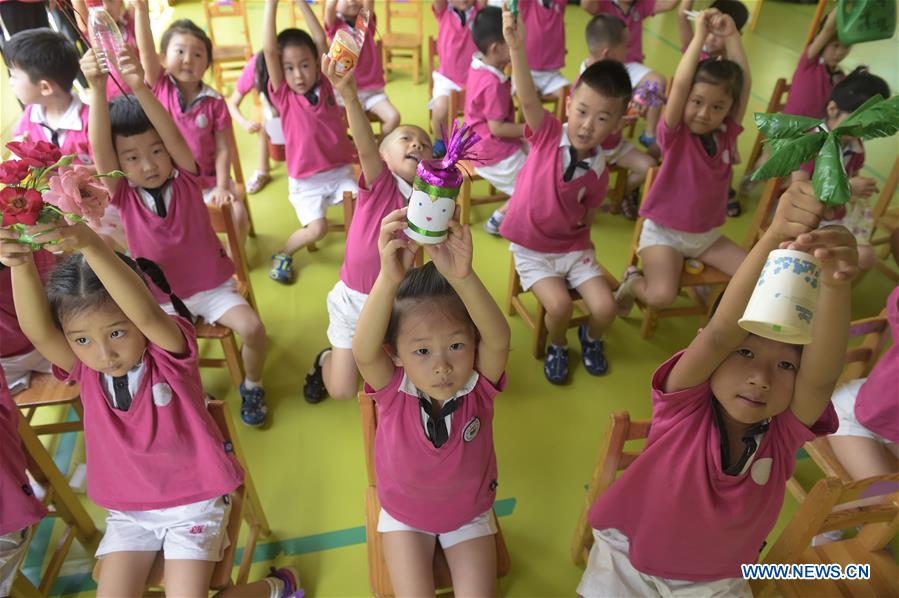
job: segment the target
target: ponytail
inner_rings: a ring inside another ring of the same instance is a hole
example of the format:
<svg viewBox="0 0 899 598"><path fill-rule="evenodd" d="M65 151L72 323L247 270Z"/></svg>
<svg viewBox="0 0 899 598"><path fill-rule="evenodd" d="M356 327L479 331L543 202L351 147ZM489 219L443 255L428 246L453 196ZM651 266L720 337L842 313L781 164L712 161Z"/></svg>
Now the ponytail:
<svg viewBox="0 0 899 598"><path fill-rule="evenodd" d="M154 262L146 258L138 257L136 263L141 272L147 276L155 286L168 296L177 314L195 323L196 319L183 302L172 290L161 268Z"/></svg>

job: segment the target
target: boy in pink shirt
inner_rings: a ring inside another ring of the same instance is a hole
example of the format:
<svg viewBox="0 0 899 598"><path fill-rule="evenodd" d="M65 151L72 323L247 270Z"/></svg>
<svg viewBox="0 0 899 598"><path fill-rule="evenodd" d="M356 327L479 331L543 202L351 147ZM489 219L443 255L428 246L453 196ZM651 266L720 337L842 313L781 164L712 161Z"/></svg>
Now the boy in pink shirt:
<svg viewBox="0 0 899 598"><path fill-rule="evenodd" d="M352 343L360 314L379 272L378 242L380 223L390 213L407 205L412 192L412 185L419 161L433 158L431 141L426 132L417 126L401 125L384 138L379 148L356 91L355 70L339 76L330 57L323 59L323 73L344 99L350 128L358 153L362 172L356 204L348 232L340 278L328 295L327 302L329 321L327 333L330 346L319 352L305 380L304 397L309 403L318 403L328 395L339 400L355 399L358 389L358 371L352 353Z"/></svg>
<svg viewBox="0 0 899 598"><path fill-rule="evenodd" d="M547 311L546 322L550 344L544 362L544 374L552 384L564 384L568 377L568 353L566 333L573 309L569 289L576 289L587 305L591 320L578 330L584 365L591 375L603 375L608 367L600 338L615 318L615 302L596 257L590 233L593 216L605 197L609 181L599 144L613 131L619 130L632 92L626 71L620 63L606 60L592 65L581 75L569 101L568 122L564 125L543 108L528 69L524 22L505 11L503 31L511 54L513 75L526 124L525 135L531 147L516 190L511 197L507 214L500 228L501 235L508 239L523 290L531 290Z"/></svg>
<svg viewBox="0 0 899 598"><path fill-rule="evenodd" d="M570 83L560 72L565 65L566 48L565 35L565 12L568 0L519 0L518 7L523 24L526 31L527 57L536 90L541 97L558 97L559 90Z"/></svg>
<svg viewBox="0 0 899 598"><path fill-rule="evenodd" d="M146 258L160 264L170 278L174 292L184 298L189 311L210 323L219 323L235 331L243 340L242 354L245 376L239 389L242 400L241 415L246 425L259 426L265 421L266 413L262 375L267 345L265 329L258 315L238 291L233 277L234 269L212 228L197 177L198 169L192 153L172 118L144 81L144 74L132 50L128 49L119 56L120 73L135 94L115 99L108 107L104 100L107 77L99 70L93 51L86 53L82 60L82 69L91 85L94 109L91 114L91 134L98 171L103 174L121 169L125 179L104 179L121 214L130 254L136 258ZM160 301L168 301L165 295L156 294ZM174 309L171 303L163 307Z"/></svg>
<svg viewBox="0 0 899 598"><path fill-rule="evenodd" d="M363 9L369 14L368 28L364 33L364 41L356 68L359 97L365 111L374 114L381 122L381 134L385 135L391 132L401 121L400 113L390 101L385 91L385 80L381 54L376 46L377 22L375 11L374 0L326 0L324 18L325 28L331 41L340 29L355 33L357 17Z"/></svg>
<svg viewBox="0 0 899 598"><path fill-rule="evenodd" d="M584 596L657 595L752 595L739 566L757 561L759 551L775 523L783 501L786 484L794 470L797 450L806 442L837 429L837 419L829 400L841 368L847 344L852 280L858 275L854 237L843 227L816 229L825 211L809 183L795 183L780 200L773 223L740 266L723 295L715 314L685 350L676 354L658 369L652 379L653 418L645 449L634 462L593 504L589 516L595 539L577 594ZM823 266L811 343L803 347L748 334L738 325L769 253L782 246L814 254Z"/></svg>

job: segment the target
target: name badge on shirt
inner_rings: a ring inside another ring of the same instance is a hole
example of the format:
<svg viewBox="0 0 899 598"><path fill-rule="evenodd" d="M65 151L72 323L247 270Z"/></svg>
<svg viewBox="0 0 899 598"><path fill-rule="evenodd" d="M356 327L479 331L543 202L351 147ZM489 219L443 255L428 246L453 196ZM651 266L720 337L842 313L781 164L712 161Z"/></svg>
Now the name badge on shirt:
<svg viewBox="0 0 899 598"><path fill-rule="evenodd" d="M204 114L200 114L195 118L195 123L198 127L203 128L207 127L209 123L208 117Z"/></svg>
<svg viewBox="0 0 899 598"><path fill-rule="evenodd" d="M463 438L464 442L471 442L477 435L479 431L480 427L480 422L478 417L473 416L467 423L463 431Z"/></svg>

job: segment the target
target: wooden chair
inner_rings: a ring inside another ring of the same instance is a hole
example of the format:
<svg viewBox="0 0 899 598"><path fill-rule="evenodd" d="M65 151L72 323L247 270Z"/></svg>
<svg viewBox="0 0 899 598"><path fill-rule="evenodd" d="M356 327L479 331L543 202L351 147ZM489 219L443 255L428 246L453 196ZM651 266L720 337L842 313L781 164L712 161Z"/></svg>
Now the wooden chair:
<svg viewBox="0 0 899 598"><path fill-rule="evenodd" d="M767 113L775 113L783 111L790 88L790 84L785 78L779 78L776 82L766 109ZM756 136L749 158L746 162L746 173L750 175L763 152L763 146L765 139L760 131Z"/></svg>
<svg viewBox="0 0 899 598"><path fill-rule="evenodd" d="M352 192L346 191L343 194L342 206L344 217L343 222L339 223L328 221L328 232L341 232L348 233L349 226L353 216L356 198ZM307 246L308 251L311 253L318 251L316 243L312 243Z"/></svg>
<svg viewBox="0 0 899 598"><path fill-rule="evenodd" d="M83 411L80 399L79 386L75 383L68 384L58 380L52 374L38 373L32 373L29 388L13 395L13 399L19 409L22 416L36 435L60 434L67 432L77 432L83 430ZM34 422L34 417L39 408L67 405L73 409L77 416L77 421L70 421L39 424Z"/></svg>
<svg viewBox="0 0 899 598"><path fill-rule="evenodd" d="M880 248L878 259L875 263L875 268L899 284L899 272L887 264L890 257L889 239L891 234L899 228L899 206L890 207L899 179L899 158L897 158L884 184L875 206L872 211L874 222L874 230L871 240L872 245ZM884 234L880 235L881 230Z"/></svg>
<svg viewBox="0 0 899 598"><path fill-rule="evenodd" d="M428 73L428 98L433 97L433 72L436 70L439 60L437 48L437 39L432 36L428 36L428 51L427 55ZM432 133L436 133L433 130Z"/></svg>
<svg viewBox="0 0 899 598"><path fill-rule="evenodd" d="M776 200L779 199L783 185L783 179L777 178L773 178L767 180L752 219L748 228L747 233L743 246L748 252L755 245L770 225L773 217L774 209Z"/></svg>
<svg viewBox="0 0 899 598"><path fill-rule="evenodd" d="M245 66L252 56L252 48L249 31L245 0L204 0L203 5L208 33L213 46L212 67L215 86L220 91L224 90L226 84L237 82ZM226 32L216 38L216 29L219 24L226 28ZM226 41L243 40L242 44L227 44ZM240 30L237 35L234 30L235 23Z"/></svg>
<svg viewBox="0 0 899 598"><path fill-rule="evenodd" d="M382 45L381 50L382 61L385 73L398 70L411 70L414 84L418 84L421 80L423 29L423 2L419 0L384 0L384 28L381 34ZM411 22L412 32L408 32L409 24L401 31L396 30L396 21L404 21Z"/></svg>
<svg viewBox="0 0 899 598"><path fill-rule="evenodd" d="M625 444L629 441L642 441L648 436L650 428L650 420L631 421L627 410L610 413L609 424L605 434L602 438L597 458L570 549L570 555L574 565L585 567L594 541L592 529L588 519L589 511L596 499L606 491L619 475L623 471L639 456L642 450L625 450Z"/></svg>
<svg viewBox="0 0 899 598"><path fill-rule="evenodd" d="M379 598L395 595L384 557L381 533L377 531L377 523L381 507L377 493L377 483L374 456L377 421L377 412L373 399L361 391L358 395L362 427L368 485L365 492L365 522L370 586L373 594ZM437 543L434 555L434 573L435 587L440 589L453 587L449 566L442 548ZM497 518L496 548L497 554L497 577L501 578L509 573L511 562L500 526Z"/></svg>
<svg viewBox="0 0 899 598"><path fill-rule="evenodd" d="M892 556L884 549L899 530L899 492L870 498L864 498L873 485L899 485L899 474L869 478L856 482L845 482L832 477L819 480L815 485L765 556L762 564L839 564L844 568L850 564L866 564L870 566L870 580L756 580L749 582L755 597L779 594L785 597L806 596L899 596L899 567ZM811 546L812 538L824 532L858 527L862 527L856 536L848 539Z"/></svg>
<svg viewBox="0 0 899 598"><path fill-rule="evenodd" d="M252 477L243 452L229 411L222 401L212 400L207 402L207 408L226 441L232 443L236 457L244 471L244 483L231 493L231 510L227 528L230 545L225 549L223 558L215 565L209 586L209 590L220 590L247 582L252 564L254 549L259 536L266 536L270 534L270 528L258 497ZM149 574L147 586L152 587L164 588L164 561L163 554L160 550ZM246 542L236 578L232 580L232 571L239 538L243 521L246 523ZM98 560L93 570L94 581L99 579L103 561Z"/></svg>
<svg viewBox="0 0 899 598"><path fill-rule="evenodd" d="M229 150L230 151L232 175L235 185L237 196L244 204L247 215L249 225L249 229L248 233L250 237L255 237L255 231L243 172L240 155L236 142L233 126L227 129Z"/></svg>

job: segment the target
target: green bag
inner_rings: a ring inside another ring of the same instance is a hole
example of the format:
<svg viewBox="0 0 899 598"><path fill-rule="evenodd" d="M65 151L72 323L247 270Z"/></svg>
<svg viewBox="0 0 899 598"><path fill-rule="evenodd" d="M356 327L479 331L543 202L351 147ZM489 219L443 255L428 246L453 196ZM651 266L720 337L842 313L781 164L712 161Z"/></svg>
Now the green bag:
<svg viewBox="0 0 899 598"><path fill-rule="evenodd" d="M897 0L838 0L837 13L837 34L840 42L847 45L890 38L894 35L896 27L897 7Z"/></svg>

